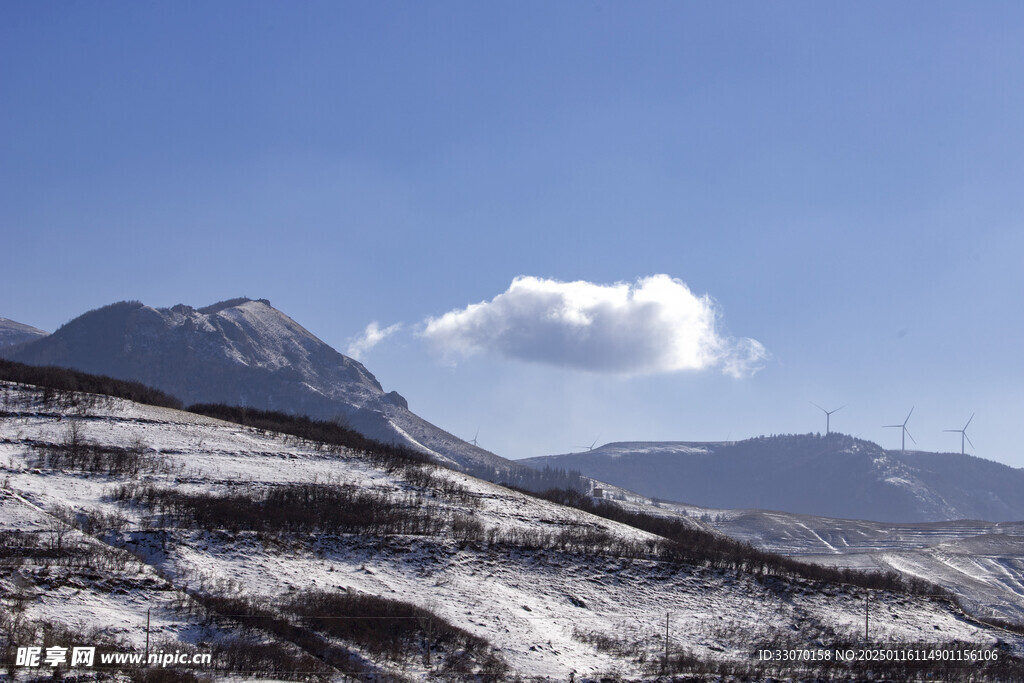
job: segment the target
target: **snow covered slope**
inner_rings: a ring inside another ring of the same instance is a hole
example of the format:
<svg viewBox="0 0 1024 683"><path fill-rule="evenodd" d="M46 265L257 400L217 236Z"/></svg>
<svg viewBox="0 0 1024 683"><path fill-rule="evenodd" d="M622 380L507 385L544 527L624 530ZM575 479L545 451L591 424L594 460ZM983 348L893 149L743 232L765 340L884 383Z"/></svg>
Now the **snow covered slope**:
<svg viewBox="0 0 1024 683"><path fill-rule="evenodd" d="M139 382L172 394L184 402L241 405L343 422L366 436L385 443L397 443L428 452L443 461L470 467L479 465L506 470L517 467L509 461L463 441L410 412L406 400L395 391L385 393L379 382L362 364L339 353L265 300L235 299L198 309L183 305L160 310L135 302L122 302L91 311L67 323L50 336L0 354L7 358L34 365L53 365Z"/></svg>
<svg viewBox="0 0 1024 683"><path fill-rule="evenodd" d="M259 633L262 644L311 656L302 637L322 636L335 649L347 647L363 668L420 681L443 665L455 672L460 657L454 649L437 648L429 665L424 656L379 655L329 633L329 626L312 619L293 623L285 606L318 595L376 596L415 605L487 642L488 666L504 679L517 675L554 677L613 675L652 680L665 645L666 614L673 659L751 668L754 648L767 643L808 645L859 642L863 629L864 590L783 576L666 562L649 553L660 539L636 529L521 494L450 470L407 467L191 414L114 399L75 401L15 385L0 386L0 548L9 559L34 548L30 563L0 565L0 593L7 607L18 605L20 623L48 623L51 633L74 632L141 651L149 610L152 638L164 648L209 650L227 662L232 640ZM241 506L294 490L314 499L319 490L373 496L414 519L426 509L442 524L412 533L309 529L296 517L291 526L271 528L235 518L227 506L205 523L183 521L209 504ZM871 639L898 643L959 641L992 648L1000 640L1019 653L1023 644L1017 636L979 624L942 599L873 590ZM59 548L70 560L45 562ZM287 620L290 638L274 635ZM242 619L264 613L256 627ZM341 680L337 666L324 677Z"/></svg>
<svg viewBox="0 0 1024 683"><path fill-rule="evenodd" d="M988 522L976 520L901 524L832 518L775 511L710 508L653 499L605 482L592 480L605 498L614 500L625 508L715 530L729 537L770 552L825 566L858 570L895 571L905 576L923 579L952 593L975 615L1024 624L1024 522Z"/></svg>
<svg viewBox="0 0 1024 683"><path fill-rule="evenodd" d="M835 433L826 436L798 435L763 437L737 442L702 443L690 442L624 442L607 444L588 452L541 457L518 461L536 467L548 466L579 470L585 475L646 495L710 508L763 509L850 519L866 519L890 522L920 522L968 519L999 521L1024 520L1024 470L962 454L887 451L874 443Z"/></svg>
<svg viewBox="0 0 1024 683"><path fill-rule="evenodd" d="M730 536L771 551L830 566L898 571L907 575L926 579L951 591L974 613L1024 623L1024 522L995 523L971 520L914 524L894 524L826 518L767 511L706 510L696 514L709 520L714 527Z"/></svg>

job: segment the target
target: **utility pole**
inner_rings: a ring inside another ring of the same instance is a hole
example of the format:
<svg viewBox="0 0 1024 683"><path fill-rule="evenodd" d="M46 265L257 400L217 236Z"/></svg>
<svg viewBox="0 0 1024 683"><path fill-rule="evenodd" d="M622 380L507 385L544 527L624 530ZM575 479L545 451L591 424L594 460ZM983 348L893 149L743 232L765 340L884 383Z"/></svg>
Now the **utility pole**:
<svg viewBox="0 0 1024 683"><path fill-rule="evenodd" d="M669 660L669 623L670 613L666 611L665 632L665 648L664 663L665 671L668 672Z"/></svg>
<svg viewBox="0 0 1024 683"><path fill-rule="evenodd" d="M147 608L147 617L146 634L145 657L145 662L148 667L149 655L150 629L151 608Z"/></svg>
<svg viewBox="0 0 1024 683"><path fill-rule="evenodd" d="M865 593L865 643L869 642L869 608L870 594L867 590Z"/></svg>
<svg viewBox="0 0 1024 683"><path fill-rule="evenodd" d="M431 633L432 619L428 617L427 622L427 631L426 654L426 665L429 669L431 665Z"/></svg>

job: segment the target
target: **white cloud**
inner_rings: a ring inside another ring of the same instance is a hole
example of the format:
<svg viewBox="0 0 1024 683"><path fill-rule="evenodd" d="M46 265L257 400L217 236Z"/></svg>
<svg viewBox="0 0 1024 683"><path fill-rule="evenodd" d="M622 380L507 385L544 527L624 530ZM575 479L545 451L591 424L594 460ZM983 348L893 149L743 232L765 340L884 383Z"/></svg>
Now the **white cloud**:
<svg viewBox="0 0 1024 683"><path fill-rule="evenodd" d="M375 321L369 324L362 335L351 340L346 352L349 357L358 360L368 351L384 339L398 331L402 326L400 322L383 329L380 328L378 323Z"/></svg>
<svg viewBox="0 0 1024 683"><path fill-rule="evenodd" d="M591 371L634 375L717 368L736 378L755 373L769 355L757 340L724 338L716 328L718 314L710 297L694 295L682 281L665 275L654 275L630 284L601 285L584 281L568 282L525 276L516 277L506 292L486 301L427 320L421 334L443 352L467 355L478 352L495 352L510 358L572 367Z"/></svg>

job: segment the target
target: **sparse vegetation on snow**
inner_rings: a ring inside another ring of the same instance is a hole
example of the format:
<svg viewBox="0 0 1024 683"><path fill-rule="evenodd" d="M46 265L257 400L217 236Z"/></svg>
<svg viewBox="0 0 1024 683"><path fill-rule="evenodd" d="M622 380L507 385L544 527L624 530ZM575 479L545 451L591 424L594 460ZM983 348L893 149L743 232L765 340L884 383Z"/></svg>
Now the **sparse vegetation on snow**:
<svg viewBox="0 0 1024 683"><path fill-rule="evenodd" d="M863 644L864 587L776 565L749 547L714 535L716 545L702 549L695 525L640 515L565 490L544 500L419 460L387 457L376 452L114 398L71 397L65 409L38 388L4 383L5 414L0 421L0 588L8 621L7 665L16 646L93 641L106 649L142 652L148 632L152 646L213 654L210 670L173 667L172 680L228 675L341 681L350 672L400 680L506 680L520 677L652 679L660 675L762 677L797 671L813 676L858 677L863 669L755 662L758 647ZM915 595L902 583L871 586L872 642L938 643L999 651L999 667L1019 667L1020 637L975 621L944 597ZM1006 671L993 664L969 669L928 668L952 680L965 672L995 679ZM157 674L123 665L123 674L144 681Z"/></svg>

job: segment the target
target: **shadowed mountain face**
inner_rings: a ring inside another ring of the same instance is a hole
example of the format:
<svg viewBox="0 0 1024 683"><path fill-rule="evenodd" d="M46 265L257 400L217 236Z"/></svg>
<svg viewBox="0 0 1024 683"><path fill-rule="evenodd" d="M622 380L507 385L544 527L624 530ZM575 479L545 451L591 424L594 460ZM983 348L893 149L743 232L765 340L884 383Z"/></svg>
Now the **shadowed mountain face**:
<svg viewBox="0 0 1024 683"><path fill-rule="evenodd" d="M54 365L143 383L172 394L187 404L201 402L248 406L342 422L371 438L425 450L441 459L464 465L483 463L500 467L511 463L460 440L411 413L404 398L396 392L385 393L377 380L362 364L339 353L264 300L236 299L197 309L183 305L160 310L135 302L122 302L91 311L67 323L51 335L25 345L0 350L6 358L34 365Z"/></svg>
<svg viewBox="0 0 1024 683"><path fill-rule="evenodd" d="M37 328L0 317L0 347L6 347L36 340L47 335L48 333Z"/></svg>
<svg viewBox="0 0 1024 683"><path fill-rule="evenodd" d="M873 443L834 433L827 436L805 435L766 437L733 443L633 442L607 444L590 452L533 458L519 462L536 467L548 466L579 470L584 475L654 497L713 508L766 509L830 517L895 522L925 522L964 519L999 521L1024 520L1024 470L960 454L887 451Z"/></svg>

